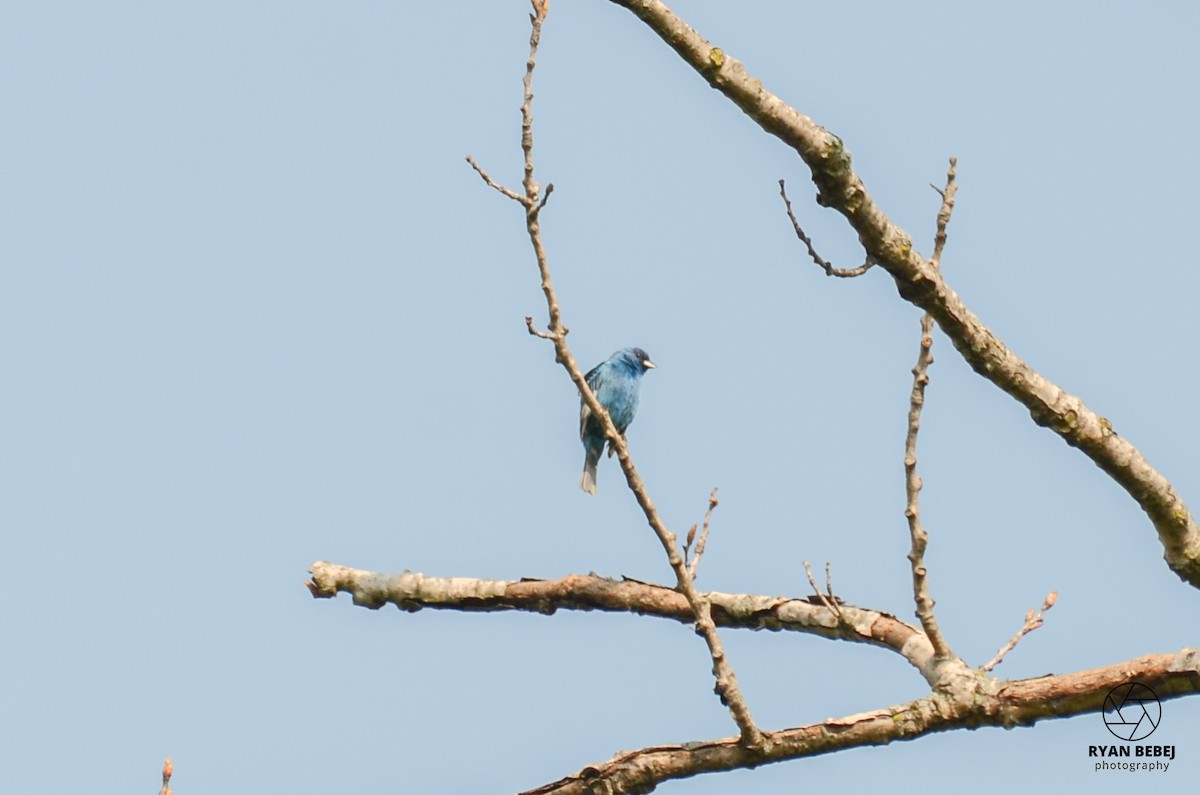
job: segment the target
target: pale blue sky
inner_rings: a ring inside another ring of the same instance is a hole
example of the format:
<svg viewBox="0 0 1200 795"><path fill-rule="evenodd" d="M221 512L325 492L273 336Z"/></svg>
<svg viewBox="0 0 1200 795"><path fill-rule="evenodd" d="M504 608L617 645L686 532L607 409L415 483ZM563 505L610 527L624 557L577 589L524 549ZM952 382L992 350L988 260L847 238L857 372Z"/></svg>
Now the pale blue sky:
<svg viewBox="0 0 1200 795"><path fill-rule="evenodd" d="M527 336L522 317L546 315L518 208L484 187L463 161L466 153L514 186L528 3L4 3L0 37L0 367L6 375L0 414L0 518L7 601L0 613L0 781L7 792L155 792L162 757L176 758L176 793L370 791L508 793L551 781L626 748L730 735L735 729L714 696L703 644L685 627L632 616L368 612L344 598L314 603L302 585L312 560L441 576L552 577L580 571L666 582L671 573L611 460L602 461L596 500L579 491L578 397L545 342ZM710 487L722 490L699 587L736 592L807 594L801 561L832 562L838 592L850 602L912 618L900 454L919 319L880 269L852 282L825 279L792 236L775 184L786 177L800 218L827 259L855 266L862 256L841 216L817 207L800 161L713 91L627 12L603 0L555 1L545 33L536 88L538 178L557 184L543 226L573 350L586 367L625 345L642 345L660 366L647 376L630 448L666 520L680 532L701 517ZM928 251L948 155L959 156L960 191L944 265L950 284L1016 353L1103 414L1199 507L1194 245L1199 11L1181 4L677 3L676 11L785 99L843 138L875 199ZM1062 673L1196 644L1196 593L1167 570L1151 525L1119 487L967 367L939 335L920 449L932 589L949 642L973 664L985 662L1053 588L1060 603L997 671L1006 678ZM660 793L855 791L886 777L893 793L965 785L978 792L1076 788L1127 792L1131 774L1094 774L1085 747L1110 738L1097 715L1012 731L965 732L661 786ZM793 726L909 700L927 689L907 663L880 650L797 635L723 633L753 714L766 729ZM1137 777L1142 791L1176 790L1193 780L1200 747L1200 699L1167 702L1156 740L1180 749L1170 772Z"/></svg>

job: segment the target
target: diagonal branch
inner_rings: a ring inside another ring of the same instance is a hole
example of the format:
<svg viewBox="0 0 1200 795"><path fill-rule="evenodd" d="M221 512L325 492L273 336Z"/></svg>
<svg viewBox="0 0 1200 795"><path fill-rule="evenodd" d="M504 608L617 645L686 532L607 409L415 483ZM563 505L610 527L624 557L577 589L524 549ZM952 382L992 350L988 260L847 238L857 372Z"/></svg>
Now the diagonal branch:
<svg viewBox="0 0 1200 795"><path fill-rule="evenodd" d="M762 128L795 150L809 167L818 190L818 202L841 213L857 233L868 257L886 270L894 279L902 297L928 312L973 369L1025 406L1036 423L1050 428L1072 446L1078 448L1127 491L1148 516L1158 532L1169 566L1185 581L1200 588L1200 527L1169 481L1154 469L1131 443L1115 433L1110 422L1089 409L1080 398L1070 394L1037 372L1002 343L965 305L943 279L935 264L914 249L911 236L891 221L866 190L841 139L785 103L745 71L744 65L707 41L658 0L610 0L634 13L714 88L726 96Z"/></svg>
<svg viewBox="0 0 1200 795"><path fill-rule="evenodd" d="M949 729L1027 726L1042 720L1072 717L1101 711L1105 697L1113 687L1135 680L1151 688L1161 700L1200 692L1200 650L1186 649L1174 654L1149 655L1099 669L996 684L986 680L976 680L976 687L949 694L939 693L904 704L771 733L764 751L756 755L731 738L652 747L621 753L602 763L590 765L573 775L526 792L521 795L591 795L595 793L647 793L665 781L815 756L854 747L877 746L916 739Z"/></svg>
<svg viewBox="0 0 1200 795"><path fill-rule="evenodd" d="M527 230L538 266L549 315L548 333L537 334L531 320L526 320L530 333L550 340L554 346L557 362L564 367L592 413L600 422L609 441L610 453L615 451L629 486L653 531L659 539L677 579L677 588L684 596L694 615L696 632L705 640L711 660L716 692L741 732L741 742L750 748L761 745L763 738L753 719L737 682L736 675L728 662L706 598L695 589L688 567L679 551L676 537L661 519L631 458L623 435L618 432L610 417L591 390L566 341L567 329L563 324L556 294L553 288L547 256L540 232L540 213L545 205L544 199L539 201L540 187L534 177L532 121L532 82L542 25L548 12L549 0L532 0L530 51L526 66L522 112L522 148L524 155L523 197L497 187L480 167L467 158L485 182L521 204L525 210Z"/></svg>

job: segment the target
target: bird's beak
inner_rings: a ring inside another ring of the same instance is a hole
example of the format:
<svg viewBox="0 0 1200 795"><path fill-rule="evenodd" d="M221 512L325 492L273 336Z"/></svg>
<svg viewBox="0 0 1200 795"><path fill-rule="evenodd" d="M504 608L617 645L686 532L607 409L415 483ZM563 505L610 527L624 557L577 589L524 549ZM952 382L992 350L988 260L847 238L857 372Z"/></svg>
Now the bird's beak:
<svg viewBox="0 0 1200 795"><path fill-rule="evenodd" d="M651 360L647 358L642 361L643 367L647 369L653 369L657 367Z"/></svg>

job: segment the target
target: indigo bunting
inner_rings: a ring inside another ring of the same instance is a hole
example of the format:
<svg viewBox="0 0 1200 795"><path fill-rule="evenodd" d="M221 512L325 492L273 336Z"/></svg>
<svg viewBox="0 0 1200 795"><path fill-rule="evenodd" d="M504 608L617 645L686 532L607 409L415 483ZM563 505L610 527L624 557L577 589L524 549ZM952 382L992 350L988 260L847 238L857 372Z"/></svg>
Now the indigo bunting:
<svg viewBox="0 0 1200 795"><path fill-rule="evenodd" d="M626 348L618 351L586 374L585 379L596 398L610 416L618 432L623 435L635 416L638 405L641 380L646 370L657 367L641 348ZM607 439L602 426L586 404L581 401L580 436L585 448L585 459L580 488L592 495L596 495L596 469ZM610 444L609 455L613 452Z"/></svg>

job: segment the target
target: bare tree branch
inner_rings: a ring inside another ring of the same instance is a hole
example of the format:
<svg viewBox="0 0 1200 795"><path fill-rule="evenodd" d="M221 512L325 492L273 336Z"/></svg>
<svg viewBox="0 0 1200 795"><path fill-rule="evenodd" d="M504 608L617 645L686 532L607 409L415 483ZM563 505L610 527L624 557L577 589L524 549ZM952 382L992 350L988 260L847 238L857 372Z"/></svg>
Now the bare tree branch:
<svg viewBox="0 0 1200 795"><path fill-rule="evenodd" d="M676 537L662 521L630 456L624 437L616 429L610 417L592 392L566 341L567 330L563 323L557 297L553 288L547 256L540 233L539 214L545 203L537 198L540 188L534 177L532 121L532 82L542 25L548 12L549 0L532 0L535 13L531 17L530 53L526 65L522 111L522 148L524 155L524 196L516 196L512 191L500 191L525 207L527 231L536 257L549 315L548 333L542 334L535 331L531 320L526 322L531 334L549 339L554 345L557 361L565 368L587 405L604 429L609 442L610 456L615 450L630 489L634 494L650 526L658 538L676 575L678 589L685 597L694 614L696 632L705 640L711 660L716 692L740 730L742 742L750 748L762 743L762 736L754 721L737 682L736 676L727 659L706 599L695 588L687 566L678 548ZM482 169L469 160L489 185L495 187Z"/></svg>
<svg viewBox="0 0 1200 795"><path fill-rule="evenodd" d="M909 525L911 540L911 549L908 556L911 565L914 600L916 604L916 614L940 658L955 656L937 623L934 611L934 601L930 593L924 556L929 537L920 520L919 495L923 482L917 471L916 453L921 411L925 400L924 394L928 379L927 369L933 358L930 352L932 341L932 320L926 312L921 319L921 335L918 359L912 371L913 377L904 462L907 503L904 513Z"/></svg>
<svg viewBox="0 0 1200 795"><path fill-rule="evenodd" d="M1200 650L1185 649L1177 653L1144 656L1103 668L1065 675L999 683L979 678L958 688L896 706L770 733L761 748L749 749L730 738L653 747L620 754L603 763L588 766L574 774L521 795L591 795L595 793L647 793L665 781L813 756L857 747L874 746L910 740L947 730L988 726L1008 728L1029 725L1044 719L1064 718L1101 711L1107 692L1133 679L1148 686L1162 699L1200 692Z"/></svg>
<svg viewBox="0 0 1200 795"><path fill-rule="evenodd" d="M1115 432L1111 423L1088 408L1083 401L1042 376L1003 344L965 305L943 279L937 267L914 249L911 236L893 223L871 197L851 164L851 157L838 137L795 110L746 72L744 65L707 41L658 0L610 0L634 13L714 88L726 96L761 127L795 150L809 167L818 190L818 202L843 214L857 234L867 254L892 276L902 297L928 312L974 370L1024 405L1036 423L1050 428L1071 445L1078 448L1125 489L1146 513L1157 530L1169 566L1186 582L1200 588L1200 526L1168 480L1155 470L1135 447Z"/></svg>
<svg viewBox="0 0 1200 795"><path fill-rule="evenodd" d="M571 575L555 580L526 579L515 581L466 578L436 578L409 571L387 574L361 570L319 560L310 566L311 580L306 584L315 598L333 598L340 592L351 594L354 604L375 610L389 604L409 612L431 609L479 612L520 611L549 615L561 610L620 612L661 618L687 624L695 620L689 601L675 588L627 579L615 580L592 575ZM842 603L820 594L814 599L792 599L776 596L708 592L704 594L714 624L725 628L798 632L870 645L896 652L917 669L932 687L938 680L933 664L933 649L921 630L887 613Z"/></svg>
<svg viewBox="0 0 1200 795"><path fill-rule="evenodd" d="M910 528L911 548L908 557L911 565L914 600L916 604L916 613L939 658L947 658L955 656L940 629L934 613L934 601L930 593L924 555L928 541L928 534L920 520L919 495L923 482L917 471L917 444L922 410L925 402L925 389L929 382L928 368L932 361L932 316L926 311L920 321L921 332L918 359L912 371L913 383L910 398L904 462L907 504L904 512ZM947 238L947 228L953 209L957 186L955 179L955 159L951 157L946 189L940 192L943 198L937 219L934 266L938 267L941 254Z"/></svg>

